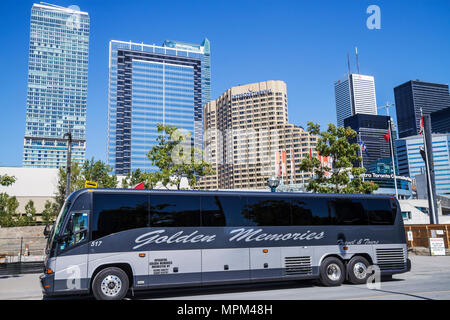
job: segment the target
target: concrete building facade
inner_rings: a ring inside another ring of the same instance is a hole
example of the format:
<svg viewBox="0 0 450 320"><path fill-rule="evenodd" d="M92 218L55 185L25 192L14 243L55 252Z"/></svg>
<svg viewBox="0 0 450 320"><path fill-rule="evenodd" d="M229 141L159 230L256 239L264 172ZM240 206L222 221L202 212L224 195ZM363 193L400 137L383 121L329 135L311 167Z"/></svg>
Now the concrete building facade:
<svg viewBox="0 0 450 320"><path fill-rule="evenodd" d="M315 156L314 150L317 140L302 128L288 123L288 104L286 84L282 81L271 81L262 82L236 86L229 89L218 98L206 104L203 111L204 139L204 154L205 160L211 163L216 174L202 178L199 184L199 188L206 189L262 189L267 188L267 181L270 176L279 175L285 183L299 183L310 178L310 173L302 173L296 168L303 158L310 155ZM276 155L278 151L281 164L285 159L281 172L277 172L277 164Z"/></svg>
<svg viewBox="0 0 450 320"><path fill-rule="evenodd" d="M375 88L374 77L366 75L349 73L346 77L334 82L337 122L337 126L344 126L344 119L357 114L368 114L377 115L377 109Z"/></svg>

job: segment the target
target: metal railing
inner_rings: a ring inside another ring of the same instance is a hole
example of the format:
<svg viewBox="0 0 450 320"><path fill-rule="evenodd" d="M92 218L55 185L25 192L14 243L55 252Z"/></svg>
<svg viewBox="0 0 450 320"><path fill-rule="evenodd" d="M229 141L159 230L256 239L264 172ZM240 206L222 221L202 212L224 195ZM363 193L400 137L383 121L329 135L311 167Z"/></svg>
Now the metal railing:
<svg viewBox="0 0 450 320"><path fill-rule="evenodd" d="M43 271L44 264L46 239L42 237L21 237L19 238L0 238L0 275L10 274L39 273Z"/></svg>

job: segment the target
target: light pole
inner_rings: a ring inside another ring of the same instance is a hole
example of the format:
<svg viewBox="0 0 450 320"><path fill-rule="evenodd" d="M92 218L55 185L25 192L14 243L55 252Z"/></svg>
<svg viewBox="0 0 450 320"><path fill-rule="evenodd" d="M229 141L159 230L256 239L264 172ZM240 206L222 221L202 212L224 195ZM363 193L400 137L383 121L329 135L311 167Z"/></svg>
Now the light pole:
<svg viewBox="0 0 450 320"><path fill-rule="evenodd" d="M276 192L276 188L279 186L280 182L280 180L276 177L270 177L267 182L267 183L271 190L271 192Z"/></svg>
<svg viewBox="0 0 450 320"><path fill-rule="evenodd" d="M66 200L70 194L71 165L71 154L72 140L72 136L70 131L66 133L65 133L63 137L64 139L67 135L68 139L68 147L67 156L66 175L66 192L65 194Z"/></svg>

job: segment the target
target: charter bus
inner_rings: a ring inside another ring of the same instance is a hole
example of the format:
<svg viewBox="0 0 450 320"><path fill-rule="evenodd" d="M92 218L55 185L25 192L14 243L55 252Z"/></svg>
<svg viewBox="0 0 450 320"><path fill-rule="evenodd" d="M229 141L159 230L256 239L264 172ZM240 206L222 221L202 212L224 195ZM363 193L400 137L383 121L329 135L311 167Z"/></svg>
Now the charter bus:
<svg viewBox="0 0 450 320"><path fill-rule="evenodd" d="M268 192L133 190L117 189L84 189L72 193L66 201L50 232L45 232L48 238L44 273L40 278L44 296L67 294L92 294L98 299L123 299L128 291L187 286L199 286L251 282L316 279L324 286L339 286L345 281L354 284L365 283L369 275L368 266L377 266L383 277L410 271L403 221L398 200L388 196Z"/></svg>

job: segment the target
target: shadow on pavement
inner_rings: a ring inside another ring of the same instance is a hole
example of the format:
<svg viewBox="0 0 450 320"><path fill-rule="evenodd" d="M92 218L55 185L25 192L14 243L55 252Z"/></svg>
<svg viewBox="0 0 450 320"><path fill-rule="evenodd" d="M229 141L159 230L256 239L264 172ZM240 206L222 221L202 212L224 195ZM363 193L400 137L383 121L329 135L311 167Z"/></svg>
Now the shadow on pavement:
<svg viewBox="0 0 450 320"><path fill-rule="evenodd" d="M162 289L155 289L143 291L135 291L133 296L129 293L127 297L131 299L149 299L172 298L191 296L194 297L200 295L219 294L252 292L272 290L294 289L311 287L315 286L315 281L311 280L305 280L303 281L275 282L242 284L224 285L197 287Z"/></svg>

